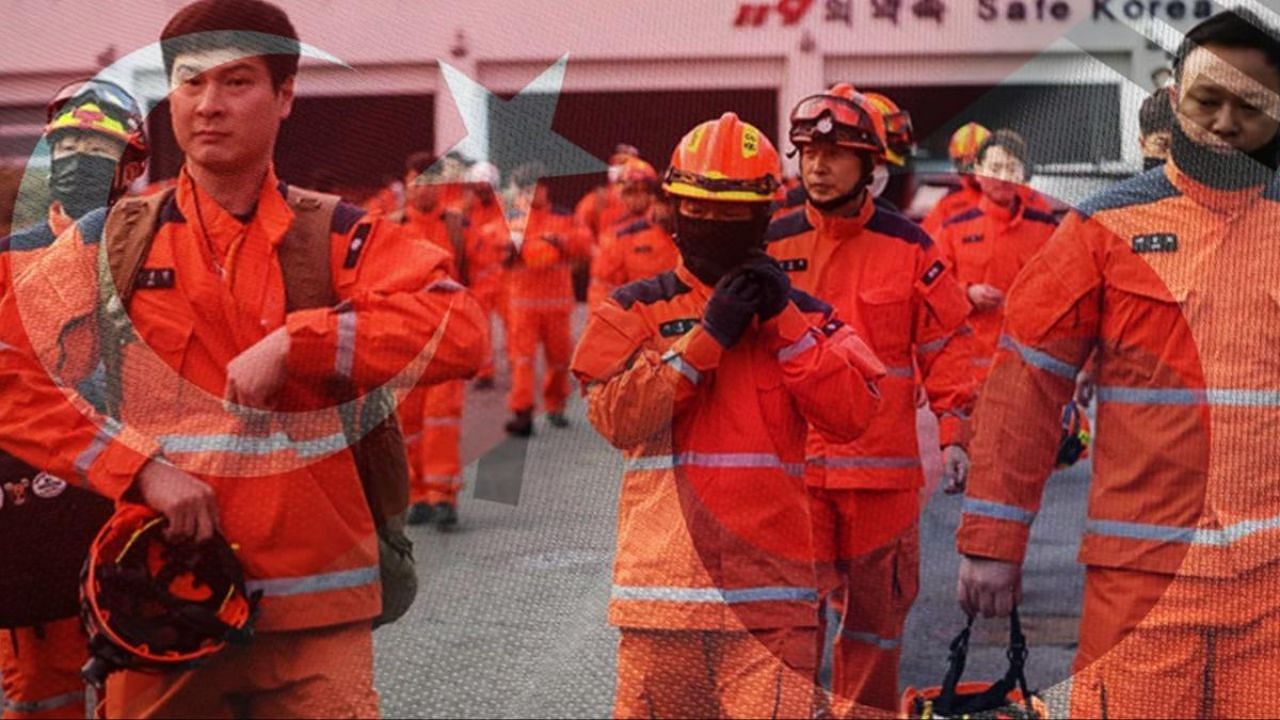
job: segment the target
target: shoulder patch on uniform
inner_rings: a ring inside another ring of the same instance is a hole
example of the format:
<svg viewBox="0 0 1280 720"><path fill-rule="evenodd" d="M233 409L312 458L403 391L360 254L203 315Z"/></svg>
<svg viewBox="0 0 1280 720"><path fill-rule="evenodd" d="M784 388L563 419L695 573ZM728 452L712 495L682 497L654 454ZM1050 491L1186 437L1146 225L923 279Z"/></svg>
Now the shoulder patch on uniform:
<svg viewBox="0 0 1280 720"><path fill-rule="evenodd" d="M19 231L4 240L0 247L0 252L10 250L17 252L43 248L51 245L55 238L47 223L42 221L34 225Z"/></svg>
<svg viewBox="0 0 1280 720"><path fill-rule="evenodd" d="M1131 240L1131 248L1136 253L1169 252L1176 252L1179 247L1178 236L1171 232L1147 234L1134 236Z"/></svg>
<svg viewBox="0 0 1280 720"><path fill-rule="evenodd" d="M981 209L975 207L961 212L942 221L942 227L946 227L955 224L968 221L983 216Z"/></svg>
<svg viewBox="0 0 1280 720"><path fill-rule="evenodd" d="M616 236L619 237L640 232L650 227L651 223L646 218L641 218L616 231Z"/></svg>
<svg viewBox="0 0 1280 720"><path fill-rule="evenodd" d="M818 313L827 314L831 313L833 309L831 305L820 299L800 290L793 288L789 294L789 298L796 306L800 311L808 313Z"/></svg>
<svg viewBox="0 0 1280 720"><path fill-rule="evenodd" d="M935 260L928 268L921 277L921 281L925 286L929 286L939 278L945 270L945 264L940 260Z"/></svg>
<svg viewBox="0 0 1280 720"><path fill-rule="evenodd" d="M343 264L344 269L351 269L355 267L364 248L367 244L368 238L372 228L372 224L365 223L358 226L352 235Z"/></svg>
<svg viewBox="0 0 1280 720"><path fill-rule="evenodd" d="M769 225L765 237L766 243L781 240L813 229L807 218L806 213L802 210L797 210L773 221Z"/></svg>
<svg viewBox="0 0 1280 720"><path fill-rule="evenodd" d="M789 258L787 259L778 259L777 263L785 272L802 272L808 269L808 258Z"/></svg>
<svg viewBox="0 0 1280 720"><path fill-rule="evenodd" d="M163 204L160 210L159 217L159 224L162 225L172 223L185 224L186 220L178 207L176 200L176 193L171 193L169 197Z"/></svg>
<svg viewBox="0 0 1280 720"><path fill-rule="evenodd" d="M668 271L652 277L636 281L617 288L610 296L626 310L638 303L647 305L670 299L692 290L677 277L674 271Z"/></svg>
<svg viewBox="0 0 1280 720"><path fill-rule="evenodd" d="M896 238L909 243L919 245L924 248L930 248L933 244L931 237L918 225L899 213L883 206L876 206L873 214L867 223L866 228L875 232Z"/></svg>
<svg viewBox="0 0 1280 720"><path fill-rule="evenodd" d="M331 232L344 235L350 231L367 213L364 209L344 201L336 205L331 222Z"/></svg>
<svg viewBox="0 0 1280 720"><path fill-rule="evenodd" d="M177 271L173 268L141 268L138 272L135 282L135 289L139 290L162 289L172 289L175 285Z"/></svg>
<svg viewBox="0 0 1280 720"><path fill-rule="evenodd" d="M1086 218L1100 212L1138 205L1144 205L1179 196L1181 192L1169 181L1162 168L1155 169L1116 184L1083 201L1076 210Z"/></svg>
<svg viewBox="0 0 1280 720"><path fill-rule="evenodd" d="M95 244L100 241L104 230L107 217L107 208L98 208L81 217L76 223L80 230L82 238L85 244Z"/></svg>
<svg viewBox="0 0 1280 720"><path fill-rule="evenodd" d="M1023 211L1023 218L1031 221L1043 223L1055 226L1059 224L1057 219L1053 214L1034 209L1028 208Z"/></svg>

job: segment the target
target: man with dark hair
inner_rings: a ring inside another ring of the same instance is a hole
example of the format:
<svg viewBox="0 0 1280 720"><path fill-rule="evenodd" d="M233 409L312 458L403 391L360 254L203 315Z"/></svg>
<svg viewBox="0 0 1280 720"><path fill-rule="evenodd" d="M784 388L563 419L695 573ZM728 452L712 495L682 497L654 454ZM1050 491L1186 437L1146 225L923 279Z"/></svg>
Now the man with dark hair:
<svg viewBox="0 0 1280 720"><path fill-rule="evenodd" d="M956 544L963 557L957 586L960 603L969 612L1005 616L1021 599L1021 564L1059 441L1059 415L1079 366L1096 353L1098 434L1080 561L1087 566L1070 715L1091 717L1234 717L1272 714L1265 693L1280 668L1280 478L1273 467L1280 406L1275 388L1280 385L1280 301L1273 275L1280 260L1280 187L1275 174L1280 111L1280 41L1253 16L1229 11L1197 25L1177 52L1176 81L1167 95L1176 113L1170 159L1163 168L1113 186L1071 213L1044 249L1026 266L1009 294L1001 349L977 409L973 470Z"/></svg>
<svg viewBox="0 0 1280 720"><path fill-rule="evenodd" d="M204 540L219 532L231 543L251 594L259 594L252 644L230 647L193 668L153 674L125 669L107 680L108 717L368 717L379 713L373 678L372 619L385 612L391 593L374 518L391 514L368 498L354 444L374 406L376 430L387 427L383 391L441 382L473 373L488 349L482 310L449 275L447 254L403 235L397 226L330 197L289 187L276 176L272 159L279 127L292 110L298 41L285 13L261 0L201 0L180 10L164 32L173 131L186 158L172 193L123 201L105 218L84 218L55 242L0 302L0 397L21 412L0 411L0 445L30 464L81 482L112 499L146 504L165 518L169 538ZM68 387L94 368L100 356L106 368L106 415L67 400Z"/></svg>
<svg viewBox="0 0 1280 720"><path fill-rule="evenodd" d="M1141 107L1139 115L1139 143L1143 158L1143 169L1146 171L1162 165L1167 161L1172 137L1173 126L1175 121L1173 111L1169 101L1167 91L1157 91L1146 98Z"/></svg>

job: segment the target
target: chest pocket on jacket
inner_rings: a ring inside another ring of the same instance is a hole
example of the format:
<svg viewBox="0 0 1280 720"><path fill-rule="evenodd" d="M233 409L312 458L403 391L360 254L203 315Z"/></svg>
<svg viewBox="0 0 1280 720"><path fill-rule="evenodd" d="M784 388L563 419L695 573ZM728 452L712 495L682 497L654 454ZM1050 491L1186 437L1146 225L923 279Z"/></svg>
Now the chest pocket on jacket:
<svg viewBox="0 0 1280 720"><path fill-rule="evenodd" d="M1150 381L1159 386L1181 386L1187 384L1186 370L1199 377L1196 347L1184 310L1189 309L1200 299L1189 288L1167 287L1155 272L1148 267L1123 263L1107 275L1101 330L1101 340L1110 360L1119 361L1112 369L1120 372L1124 380L1137 382ZM1171 361L1183 368L1185 373L1175 374Z"/></svg>
<svg viewBox="0 0 1280 720"><path fill-rule="evenodd" d="M862 289L858 295L860 315L873 348L883 361L890 362L903 359L908 351L912 334L912 290L909 285Z"/></svg>
<svg viewBox="0 0 1280 720"><path fill-rule="evenodd" d="M175 418L195 409L188 407L184 413L183 406L196 398L201 391L183 373L191 345L192 329L161 318L156 318L147 323L145 330L134 327L139 337L125 346L123 358L121 384L127 403L125 409L130 420L140 420L145 416Z"/></svg>

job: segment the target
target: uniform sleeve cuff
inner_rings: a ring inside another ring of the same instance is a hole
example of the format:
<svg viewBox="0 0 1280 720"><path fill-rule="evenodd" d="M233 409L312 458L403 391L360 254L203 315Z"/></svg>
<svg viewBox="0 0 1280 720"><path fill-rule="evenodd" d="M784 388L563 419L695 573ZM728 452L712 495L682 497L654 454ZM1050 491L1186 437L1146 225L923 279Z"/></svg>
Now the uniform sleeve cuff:
<svg viewBox="0 0 1280 720"><path fill-rule="evenodd" d="M971 428L968 420L952 415L943 415L939 420L939 447L945 447L955 445L967 449L971 436Z"/></svg>
<svg viewBox="0 0 1280 720"><path fill-rule="evenodd" d="M1020 565L1024 562L1030 527L1014 522L981 517L965 514L957 533L957 549L961 554L1013 563Z"/></svg>
<svg viewBox="0 0 1280 720"><path fill-rule="evenodd" d="M291 342L287 359L287 371L291 377L328 377L335 373L335 340L338 328L337 315L329 308L316 308L289 313L286 320L286 328Z"/></svg>
<svg viewBox="0 0 1280 720"><path fill-rule="evenodd" d="M777 315L761 325L762 334L769 350L775 354L785 348L793 345L807 335L812 328L811 324L804 314L792 303L788 302L784 309Z"/></svg>
<svg viewBox="0 0 1280 720"><path fill-rule="evenodd" d="M716 368L723 352L723 348L701 325L697 325L683 336L670 349L681 356L684 361L700 372L705 372Z"/></svg>
<svg viewBox="0 0 1280 720"><path fill-rule="evenodd" d="M102 452L93 460L87 474L90 485L98 492L114 500L120 500L133 486L140 470L153 458L161 455L161 448L154 440L126 427L103 448Z"/></svg>

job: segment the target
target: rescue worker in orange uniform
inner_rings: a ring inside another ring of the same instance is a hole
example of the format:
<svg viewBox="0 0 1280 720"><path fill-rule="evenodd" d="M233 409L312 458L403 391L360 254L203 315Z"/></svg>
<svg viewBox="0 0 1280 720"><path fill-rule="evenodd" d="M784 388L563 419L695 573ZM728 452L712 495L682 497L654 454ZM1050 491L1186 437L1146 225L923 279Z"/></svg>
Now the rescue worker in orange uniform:
<svg viewBox="0 0 1280 720"><path fill-rule="evenodd" d="M81 80L63 86L49 103L44 134L49 145L51 202L47 220L0 240L0 297L10 283L10 254L37 254L48 246L77 219L120 198L145 169L148 149L141 112L133 98L124 89L103 80ZM37 718L85 718L85 685L78 670L88 660L87 641L77 613L42 625L0 630L0 686L4 695L1 716L6 720ZM20 499L6 496L5 486L16 482L34 493L25 481L42 477L36 469L0 449L0 507L20 505ZM58 528L51 528L41 544L58 543ZM6 552L18 552L19 543L5 541ZM31 260L24 258L18 266L26 266ZM1 404L0 412L11 412Z"/></svg>
<svg viewBox="0 0 1280 720"><path fill-rule="evenodd" d="M589 297L590 307L594 308L619 286L673 269L678 259L678 252L670 233L670 210L666 203L655 203L658 184L657 172L644 160L631 159L620 175L621 196L628 209L628 214L603 236L595 249Z"/></svg>
<svg viewBox="0 0 1280 720"><path fill-rule="evenodd" d="M363 396L365 389L449 380L474 371L487 349L480 307L448 276L448 258L440 251L402 237L398 227L339 203L327 225L328 281L335 305L287 312L284 247L299 248L287 235L307 203L292 208L270 162L280 122L290 114L298 62L297 35L284 11L260 0L202 0L179 9L161 35L174 134L186 157L175 192L163 202L126 306L107 301L103 311L131 324L129 336L113 335L108 346L94 317L103 296L118 298L99 274L99 243L118 244L129 219L153 201L134 199L84 217L17 277L0 306L0 446L32 465L91 487L112 499L142 502L166 516L170 538L208 539L217 528L234 545L252 592L262 592L253 645L230 650L191 670L159 674L122 671L107 680L107 717L282 716L376 716L371 621L381 611L378 540L341 415L348 395L336 397L326 389L342 383ZM108 417L86 406L69 387L96 367L100 349L120 360L106 379Z"/></svg>
<svg viewBox="0 0 1280 720"><path fill-rule="evenodd" d="M835 442L813 428L807 441L805 478L810 491L824 618L832 647L831 691L841 698L890 712L898 701L897 671L906 616L916 596L919 558L919 496L923 481L916 429L916 367L938 422L947 483L953 492L962 484L969 463L965 450L973 393L970 334L965 322L969 304L938 248L918 226L870 195L873 167L885 157L884 133L878 109L847 83L802 100L791 113L790 141L800 152L800 171L808 197L805 208L770 224L768 252L786 270L793 286L827 301L868 342L888 371L880 386L882 402L867 431L854 441Z"/></svg>
<svg viewBox="0 0 1280 720"><path fill-rule="evenodd" d="M948 146L948 153L960 181L958 186L952 189L943 197L936 204L920 223L923 229L935 238L944 221L977 205L982 195L981 189L972 173L978 150L992 134L989 129L975 122L970 122L962 126L953 133Z"/></svg>
<svg viewBox="0 0 1280 720"><path fill-rule="evenodd" d="M1029 157L1026 145L1020 135L1008 130L999 130L986 140L979 150L973 170L982 191L982 197L976 206L944 221L936 237L973 307L969 322L973 329L976 346L973 357L974 371L979 384L986 378L996 351L1004 315L1005 296L1020 271L1045 244L1058 224L1053 215L1029 207L1019 189L1028 178Z"/></svg>
<svg viewBox="0 0 1280 720"><path fill-rule="evenodd" d="M901 212L901 208L906 207L910 199L913 172L910 163L915 150L914 129L910 113L886 95L876 92L864 92L864 96L881 115L884 124L885 140L884 162L877 164L870 189L872 196L891 204L891 208Z"/></svg>
<svg viewBox="0 0 1280 720"><path fill-rule="evenodd" d="M467 179L469 187L461 209L465 217L466 257L466 283L469 290L483 306L492 326L492 319L496 316L506 335L507 321L507 277L504 263L508 254L505 244L485 242L494 238L479 231L491 223L502 221L505 216L501 199L496 191L501 187L501 175L497 167L487 162L478 162L468 170ZM494 388L495 361L498 353L497 343L493 343L492 352L477 374L473 387L480 391Z"/></svg>
<svg viewBox="0 0 1280 720"><path fill-rule="evenodd" d="M674 270L621 287L592 314L574 359L574 371L586 392L590 421L626 457L609 621L620 628L615 717L812 717L817 601L809 533L796 531L809 523L802 468L809 425L834 442L851 441L865 430L878 404L877 382L884 368L860 338L821 301L791 288L785 272L762 252L770 205L778 190L779 158L768 138L731 112L695 127L676 147L662 186L674 204L681 263Z"/></svg>
<svg viewBox="0 0 1280 720"><path fill-rule="evenodd" d="M622 200L619 182L623 171L630 160L639 158L639 151L633 146L621 142L616 147L608 162L607 183L595 188L582 197L574 208L574 217L578 223L589 230L592 242L598 242L601 235L616 224L628 211Z"/></svg>
<svg viewBox="0 0 1280 720"><path fill-rule="evenodd" d="M1280 304L1272 271L1280 259L1280 185L1276 178L1280 123L1280 40L1254 16L1237 10L1212 16L1188 32L1175 57L1176 83L1168 92L1177 114L1169 163L1103 191L1070 214L1045 249L1025 268L1009 295L1002 347L978 406L973 466L957 541L962 560L957 592L966 612L1005 616L1022 598L1022 570L1031 522L1042 512L1041 497L1057 443L1059 410L1071 395L1075 370L1097 352L1097 439L1080 562L1087 566L1070 715L1082 717L1260 717L1274 714L1264 689L1280 669L1280 604L1276 591L1280 586L1280 488L1274 466L1280 374Z"/></svg>
<svg viewBox="0 0 1280 720"><path fill-rule="evenodd" d="M522 168L513 173L513 187L516 193L505 222L492 223L484 229L482 242L506 247L508 254L508 354L512 376L512 387L508 396L508 406L514 415L504 428L513 436L528 437L533 433L533 410L535 403L535 365L538 346L542 346L545 364L542 393L543 405L549 423L558 428L568 427L569 422L564 412L569 393L569 364L573 350L570 319L575 303L571 275L572 262L590 256L590 235L568 214L551 205L546 184L532 182L533 173Z"/></svg>
<svg viewBox="0 0 1280 720"><path fill-rule="evenodd" d="M462 484L461 439L460 435L465 397L465 380L459 379L433 385L416 387L408 393L397 408L409 460L410 480L408 523L412 525L431 523L443 531L457 526L457 497ZM436 157L429 153L416 153L407 160L405 208L388 215L388 220L402 225L404 235L412 240L439 248L450 256L452 277L461 283L459 265L465 258L464 217L461 210L446 206L443 201L446 195L458 195L457 185L443 182L445 178L434 170Z"/></svg>

